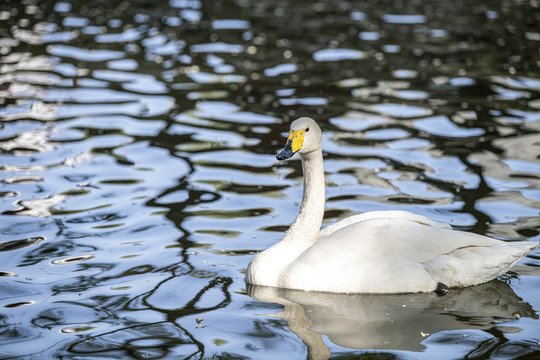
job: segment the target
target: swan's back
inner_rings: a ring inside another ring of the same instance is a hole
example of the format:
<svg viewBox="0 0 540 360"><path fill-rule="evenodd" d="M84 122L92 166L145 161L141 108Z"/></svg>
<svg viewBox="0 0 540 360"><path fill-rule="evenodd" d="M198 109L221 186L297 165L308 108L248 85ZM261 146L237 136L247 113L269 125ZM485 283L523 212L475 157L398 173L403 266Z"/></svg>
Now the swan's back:
<svg viewBox="0 0 540 360"><path fill-rule="evenodd" d="M393 219L405 219L425 224L451 229L450 225L440 222L436 222L424 216L401 210L392 210L388 211L372 211L350 216L322 229L319 236L319 240L342 228L371 219L379 218L383 218L388 220Z"/></svg>
<svg viewBox="0 0 540 360"><path fill-rule="evenodd" d="M306 290L357 293L392 293L433 291L439 282L451 287L459 287L477 284L488 281L501 275L538 245L532 242L505 242L472 233L451 230L447 225L441 225L422 216L409 213L393 212L377 212L359 215L349 218L349 224L341 224L330 231L316 243L300 255L286 268L281 277L281 287Z"/></svg>

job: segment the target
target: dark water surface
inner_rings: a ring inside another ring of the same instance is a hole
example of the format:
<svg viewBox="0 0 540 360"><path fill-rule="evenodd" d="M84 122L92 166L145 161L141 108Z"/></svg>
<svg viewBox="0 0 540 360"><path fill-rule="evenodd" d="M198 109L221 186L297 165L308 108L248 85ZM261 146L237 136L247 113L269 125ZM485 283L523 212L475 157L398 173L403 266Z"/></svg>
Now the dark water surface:
<svg viewBox="0 0 540 360"><path fill-rule="evenodd" d="M540 240L540 7L539 1L281 1L229 0L112 1L2 1L0 8L0 358L70 359L125 358L148 359L291 359L318 358L497 359L540 358L540 250L525 258L516 270L489 284L456 291L441 299L431 294L381 296L314 294L245 287L244 268L255 253L277 242L295 216L301 197L301 167L298 160L278 164L274 156L283 145L290 121L301 116L315 117L323 128L327 190L325 224L354 213L372 210L404 209L452 224L456 228L508 240Z"/></svg>

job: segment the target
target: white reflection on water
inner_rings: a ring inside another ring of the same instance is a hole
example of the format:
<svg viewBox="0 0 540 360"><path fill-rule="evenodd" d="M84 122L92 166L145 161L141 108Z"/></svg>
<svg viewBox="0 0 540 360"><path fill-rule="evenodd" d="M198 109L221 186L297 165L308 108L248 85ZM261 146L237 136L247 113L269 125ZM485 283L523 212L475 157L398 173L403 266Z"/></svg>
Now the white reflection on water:
<svg viewBox="0 0 540 360"><path fill-rule="evenodd" d="M313 59L320 62L331 62L345 60L356 60L365 58L368 56L365 52L353 49L325 49L317 51L313 54Z"/></svg>
<svg viewBox="0 0 540 360"><path fill-rule="evenodd" d="M538 318L534 309L515 294L507 284L499 281L493 281L482 285L459 289L453 289L447 296L439 297L435 294L357 295L307 292L256 286L248 286L248 295L260 301L282 304L283 310L267 316L276 316L287 322L288 326L308 347L308 359L327 359L330 355L330 351L320 335L326 335L330 341L340 346L353 349L373 349L419 351L427 350L423 343L432 334L453 330L476 329L488 330L493 328L505 333L513 333L520 330L511 324L512 320L523 317Z"/></svg>
<svg viewBox="0 0 540 360"><path fill-rule="evenodd" d="M58 194L50 197L40 198L42 199L21 200L14 203L19 207L18 209L6 212L5 213L9 214L9 213L33 217L49 217L53 215L52 211L54 207L62 202L67 199L66 195Z"/></svg>

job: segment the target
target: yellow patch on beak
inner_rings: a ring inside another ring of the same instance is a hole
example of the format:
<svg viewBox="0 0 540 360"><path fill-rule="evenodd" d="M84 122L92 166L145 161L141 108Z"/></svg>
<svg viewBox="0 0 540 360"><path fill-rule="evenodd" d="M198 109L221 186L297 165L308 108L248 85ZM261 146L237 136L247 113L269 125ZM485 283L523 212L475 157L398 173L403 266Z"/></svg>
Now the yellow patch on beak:
<svg viewBox="0 0 540 360"><path fill-rule="evenodd" d="M288 137L287 142L291 141L291 147L293 154L295 153L302 148L304 139L304 130L299 130L295 131L290 132Z"/></svg>

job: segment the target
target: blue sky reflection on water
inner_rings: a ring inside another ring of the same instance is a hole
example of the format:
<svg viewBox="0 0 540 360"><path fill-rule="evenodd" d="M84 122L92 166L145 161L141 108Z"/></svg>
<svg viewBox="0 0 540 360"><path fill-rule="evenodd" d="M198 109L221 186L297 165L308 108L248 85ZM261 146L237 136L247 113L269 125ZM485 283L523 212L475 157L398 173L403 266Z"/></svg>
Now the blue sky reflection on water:
<svg viewBox="0 0 540 360"><path fill-rule="evenodd" d="M86 2L37 1L4 1L0 6L0 307L0 358L66 358L315 359L360 357L430 359L539 357L540 353L539 320L540 259L537 251L496 282L454 291L442 299L433 294L369 295L315 294L245 286L244 269L254 254L279 240L298 210L302 189L300 161L277 163L274 156L284 144L290 121L301 116L316 117L323 130L327 194L325 225L359 211L405 209L462 229L507 240L539 240L540 102L538 4L534 2L467 3L366 1L274 2L173 0L156 4L140 1Z"/></svg>

